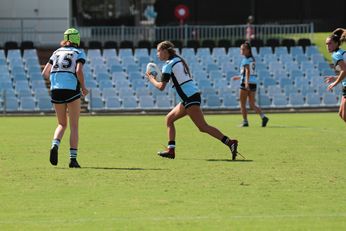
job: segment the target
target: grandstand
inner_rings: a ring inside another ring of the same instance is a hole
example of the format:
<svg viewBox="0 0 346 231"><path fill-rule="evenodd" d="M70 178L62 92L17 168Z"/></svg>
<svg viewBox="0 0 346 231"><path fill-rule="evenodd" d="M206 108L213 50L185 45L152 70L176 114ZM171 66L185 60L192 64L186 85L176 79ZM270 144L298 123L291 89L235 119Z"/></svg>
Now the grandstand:
<svg viewBox="0 0 346 231"><path fill-rule="evenodd" d="M141 111L152 112L166 111L176 103L176 97L170 87L161 92L148 83L144 76L146 64L151 61L161 65L163 64L156 58L156 48L99 48L85 49L87 60L84 70L86 85L92 91L84 100L83 112L137 112ZM256 59L258 80L259 78L258 102L262 108L277 110L300 109L325 109L336 107L341 94L337 88L334 92L326 92L326 86L323 82L323 76L335 74L330 66L314 45L307 46L279 46L273 47L267 46L253 47L253 53ZM42 52L42 49L15 49L0 50L0 109L1 113L53 112L49 94L49 83L45 82L41 75L41 67L48 59L47 54L51 51ZM203 108L208 111L230 111L239 109L238 97L239 93L239 82L232 80L233 76L238 75L241 57L238 47L209 47L183 47L177 51L186 59L191 68L192 75L202 92Z"/></svg>

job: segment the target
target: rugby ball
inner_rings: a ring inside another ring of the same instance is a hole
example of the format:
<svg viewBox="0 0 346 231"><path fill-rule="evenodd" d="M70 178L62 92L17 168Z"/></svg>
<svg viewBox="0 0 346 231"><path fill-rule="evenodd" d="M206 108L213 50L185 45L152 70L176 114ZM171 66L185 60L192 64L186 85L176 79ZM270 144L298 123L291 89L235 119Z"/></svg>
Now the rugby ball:
<svg viewBox="0 0 346 231"><path fill-rule="evenodd" d="M151 75L155 76L154 77L157 81L161 81L161 78L162 74L160 68L154 63L151 62L147 64L146 71L148 73Z"/></svg>

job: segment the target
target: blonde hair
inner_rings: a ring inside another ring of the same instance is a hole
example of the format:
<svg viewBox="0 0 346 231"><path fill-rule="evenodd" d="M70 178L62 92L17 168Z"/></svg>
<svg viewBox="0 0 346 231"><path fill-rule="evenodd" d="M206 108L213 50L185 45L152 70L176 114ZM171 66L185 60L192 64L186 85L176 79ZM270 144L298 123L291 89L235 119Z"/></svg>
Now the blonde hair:
<svg viewBox="0 0 346 231"><path fill-rule="evenodd" d="M158 44L157 47L158 50L167 50L170 57L171 56L176 56L180 58L181 59L184 66L185 73L189 75L191 77L190 71L188 66L185 60L180 56L176 54L176 50L174 48L174 44L172 42L165 40L167 41L163 41Z"/></svg>
<svg viewBox="0 0 346 231"><path fill-rule="evenodd" d="M78 45L67 40L62 40L60 43L60 45L61 47L70 46L78 47Z"/></svg>

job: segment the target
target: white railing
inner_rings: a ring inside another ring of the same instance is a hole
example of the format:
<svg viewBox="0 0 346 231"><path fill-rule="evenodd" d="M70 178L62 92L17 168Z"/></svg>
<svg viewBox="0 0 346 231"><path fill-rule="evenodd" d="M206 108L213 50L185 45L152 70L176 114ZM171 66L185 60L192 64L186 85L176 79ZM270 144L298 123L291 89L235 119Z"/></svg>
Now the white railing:
<svg viewBox="0 0 346 231"><path fill-rule="evenodd" d="M245 38L246 25L221 25L216 26L198 25L184 25L182 26L166 26L162 27L152 26L128 27L123 26L117 27L80 27L81 37L86 42L93 40L104 42L109 40L118 41L128 40L133 42L135 44L140 40L158 41L165 40L181 40L185 46L187 41L192 39L196 39L201 41L206 40L213 40L228 39L233 40ZM264 40L271 38L283 38L291 36L296 39L303 38L308 38L312 39L314 28L313 23L308 24L273 25L254 25L254 27L256 38Z"/></svg>
<svg viewBox="0 0 346 231"><path fill-rule="evenodd" d="M181 40L185 46L188 40L195 39L202 41L207 39L216 41L222 39L234 40L245 38L246 25L193 25L171 26L122 26L106 27L102 26L92 27L80 27L76 26L80 31L83 42L88 42L94 40L102 42L109 41L122 41L127 40L132 41L135 46L139 40L157 41L166 40ZM0 18L0 42L2 45L7 41L15 41L20 42L26 40L32 41L38 46L49 46L58 44L63 37L62 33L68 26L68 18ZM277 38L292 37L296 39L303 38L308 38L312 39L314 28L313 23L307 24L298 24L280 25L276 24L260 25L253 25L255 32L256 38L264 40L271 38Z"/></svg>

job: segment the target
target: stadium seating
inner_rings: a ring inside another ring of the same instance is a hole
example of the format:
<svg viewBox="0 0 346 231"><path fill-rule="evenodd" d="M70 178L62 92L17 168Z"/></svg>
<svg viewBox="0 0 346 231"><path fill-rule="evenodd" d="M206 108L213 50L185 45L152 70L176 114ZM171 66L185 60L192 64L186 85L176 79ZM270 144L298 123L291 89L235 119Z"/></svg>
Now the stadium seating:
<svg viewBox="0 0 346 231"><path fill-rule="evenodd" d="M253 50L257 65L256 66L259 83L257 101L263 108L336 107L341 94L339 89L332 93L326 91L326 87L322 76L334 74L330 66L315 46L294 46L291 40L281 41L284 46L270 45L267 40L266 46L261 46ZM84 66L84 74L87 87L92 91L85 99L90 111L125 110L141 109L146 110L166 110L172 108L177 99L170 87L162 92L158 90L145 80L144 75L147 62L154 61L161 67L164 63L159 61L156 54L156 48L121 48L117 51L113 43L106 49L92 48L86 50L87 62ZM207 109L239 109L239 80L232 80L233 76L239 75L239 66L242 58L239 47L215 47L211 49L205 44L201 46L184 47L178 51L188 63L194 80L202 91L203 107ZM49 91L42 76L36 49L26 49L22 52L18 49L0 50L0 107L2 111L13 112L27 112L36 111L53 112L49 97ZM95 46L89 43L89 48Z"/></svg>

